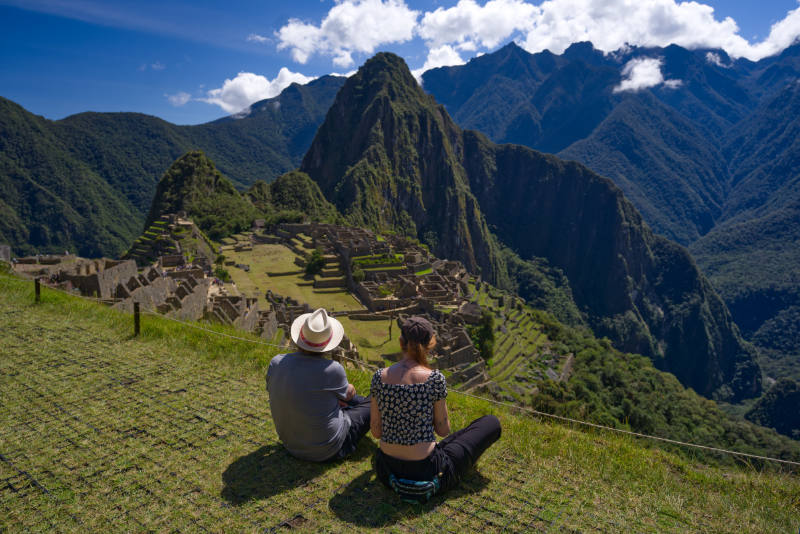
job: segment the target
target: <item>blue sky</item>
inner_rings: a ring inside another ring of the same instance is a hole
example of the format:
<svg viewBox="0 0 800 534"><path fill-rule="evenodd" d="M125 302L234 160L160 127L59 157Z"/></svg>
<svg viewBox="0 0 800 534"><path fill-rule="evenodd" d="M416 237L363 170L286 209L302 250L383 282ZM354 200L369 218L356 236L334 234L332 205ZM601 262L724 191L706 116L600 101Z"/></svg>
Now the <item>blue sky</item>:
<svg viewBox="0 0 800 534"><path fill-rule="evenodd" d="M662 46L672 42L689 47L720 47L732 55L756 59L779 52L800 35L800 4L795 0L732 1L706 0L686 4L673 0L428 0L299 0L279 3L249 0L205 1L0 0L0 94L47 118L56 119L83 111L133 111L155 115L180 125L207 122L275 94L292 81L303 82L330 72L350 73L377 50L390 50L402 56L418 75L427 67L461 63L480 53L490 52L513 40L533 53L546 47L560 53L571 41L591 39L597 47L610 52L626 43Z"/></svg>

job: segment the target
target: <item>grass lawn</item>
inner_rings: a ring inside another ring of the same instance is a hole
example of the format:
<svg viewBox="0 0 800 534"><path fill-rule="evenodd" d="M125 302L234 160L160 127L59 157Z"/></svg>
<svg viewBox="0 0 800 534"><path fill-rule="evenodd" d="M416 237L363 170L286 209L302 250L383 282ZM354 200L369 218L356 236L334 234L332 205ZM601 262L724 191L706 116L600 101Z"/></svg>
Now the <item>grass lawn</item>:
<svg viewBox="0 0 800 534"><path fill-rule="evenodd" d="M327 289L317 290L304 277L303 270L294 263L296 255L284 245L260 244L254 246L252 251L235 252L231 251L226 253L227 257L235 262L250 265L250 272L230 267L229 271L240 292L249 296L258 296L260 305L266 306L265 294L268 289L280 295L294 298L302 302L307 302L312 308L323 307L329 310L343 311L363 309L357 300L345 290L339 291ZM271 277L267 272L278 273L296 273Z"/></svg>
<svg viewBox="0 0 800 534"><path fill-rule="evenodd" d="M392 327L392 336L389 340L389 319L382 321L364 321L354 320L347 317L338 317L342 324L347 335L358 348L359 354L366 360L373 362L384 362L380 355L400 352L399 339L399 329L395 323Z"/></svg>
<svg viewBox="0 0 800 534"><path fill-rule="evenodd" d="M424 505L405 504L377 482L369 462L376 442L365 437L352 459L328 464L312 464L293 459L281 447L271 422L263 369L272 354L268 347L217 336L159 318L144 316L141 337L132 338L132 318L94 303L44 289L41 304L33 305L33 284L0 274L0 392L0 532L273 532L284 528L313 532L611 532L796 532L800 521L800 476L742 466L708 466L689 456L650 448L638 439L543 422L452 391L447 400L454 429L487 412L500 416L504 434L462 481L461 487ZM348 370L348 376L360 392L367 393L370 372Z"/></svg>

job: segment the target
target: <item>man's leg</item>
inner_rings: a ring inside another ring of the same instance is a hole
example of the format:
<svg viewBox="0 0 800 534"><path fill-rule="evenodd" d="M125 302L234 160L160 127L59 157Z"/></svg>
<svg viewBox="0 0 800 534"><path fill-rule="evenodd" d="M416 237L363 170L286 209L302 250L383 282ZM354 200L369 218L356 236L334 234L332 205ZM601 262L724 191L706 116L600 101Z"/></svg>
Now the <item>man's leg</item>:
<svg viewBox="0 0 800 534"><path fill-rule="evenodd" d="M352 453L356 448L360 439L366 434L370 427L370 407L371 401L369 397L364 397L355 395L342 410L350 418L350 428L343 444L340 450L334 458L341 459Z"/></svg>
<svg viewBox="0 0 800 534"><path fill-rule="evenodd" d="M500 421L494 415L487 415L475 420L466 427L452 434L444 439L437 445L450 459L453 469L451 485L455 485L468 468L472 466L489 446L499 439L501 432Z"/></svg>

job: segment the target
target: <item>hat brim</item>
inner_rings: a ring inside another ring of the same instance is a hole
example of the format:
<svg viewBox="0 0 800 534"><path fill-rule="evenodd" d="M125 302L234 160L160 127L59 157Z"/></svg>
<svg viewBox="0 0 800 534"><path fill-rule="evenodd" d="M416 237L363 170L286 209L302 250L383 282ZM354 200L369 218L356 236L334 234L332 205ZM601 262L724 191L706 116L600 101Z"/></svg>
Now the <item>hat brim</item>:
<svg viewBox="0 0 800 534"><path fill-rule="evenodd" d="M305 343L300 337L300 333L302 326L306 320L313 313L305 313L297 317L293 322L291 326L290 333L293 343L302 349L311 352L324 352L332 350L339 346L344 336L344 329L341 323L333 317L328 316L328 320L331 325L332 333L330 341L324 347L313 347Z"/></svg>

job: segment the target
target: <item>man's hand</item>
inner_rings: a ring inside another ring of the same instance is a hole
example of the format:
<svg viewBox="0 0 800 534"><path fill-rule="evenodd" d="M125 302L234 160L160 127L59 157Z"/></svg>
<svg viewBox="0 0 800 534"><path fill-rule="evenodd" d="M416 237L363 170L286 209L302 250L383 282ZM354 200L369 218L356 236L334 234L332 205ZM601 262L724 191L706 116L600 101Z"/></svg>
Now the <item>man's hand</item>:
<svg viewBox="0 0 800 534"><path fill-rule="evenodd" d="M355 396L356 392L355 388L352 384L348 384L346 396L345 400L338 400L340 407L348 406L348 402Z"/></svg>

